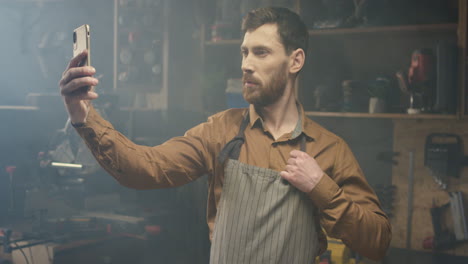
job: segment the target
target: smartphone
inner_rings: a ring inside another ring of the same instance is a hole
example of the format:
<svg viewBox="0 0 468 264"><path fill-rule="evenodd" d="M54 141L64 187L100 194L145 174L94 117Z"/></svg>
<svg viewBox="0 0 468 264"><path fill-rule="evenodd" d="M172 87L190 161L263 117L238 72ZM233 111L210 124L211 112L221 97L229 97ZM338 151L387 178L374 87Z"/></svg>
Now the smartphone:
<svg viewBox="0 0 468 264"><path fill-rule="evenodd" d="M91 65L90 42L90 29L89 25L85 24L73 30L73 57L77 56L79 54L84 50L86 49L88 52L87 57L81 61L78 65L78 67L86 66L90 66ZM90 91L91 87L87 86L79 89L80 92L85 92Z"/></svg>
<svg viewBox="0 0 468 264"><path fill-rule="evenodd" d="M90 42L90 29L89 25L85 24L73 30L73 57L74 57L79 54L84 50L86 49L88 52L87 58L82 61L79 65L80 67L83 66L89 66L91 65Z"/></svg>

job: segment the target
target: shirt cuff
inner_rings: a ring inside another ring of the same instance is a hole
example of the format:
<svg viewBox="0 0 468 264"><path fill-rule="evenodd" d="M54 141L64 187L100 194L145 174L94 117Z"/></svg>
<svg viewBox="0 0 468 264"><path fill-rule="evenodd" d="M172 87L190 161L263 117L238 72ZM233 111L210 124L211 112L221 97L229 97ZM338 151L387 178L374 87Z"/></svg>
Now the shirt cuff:
<svg viewBox="0 0 468 264"><path fill-rule="evenodd" d="M322 210L327 208L330 202L336 195L340 188L333 179L325 173L324 174L321 179L315 187L309 192L309 196L317 207Z"/></svg>
<svg viewBox="0 0 468 264"><path fill-rule="evenodd" d="M84 127L85 125L84 121L83 123L76 123L70 122L72 126L72 127L77 128Z"/></svg>

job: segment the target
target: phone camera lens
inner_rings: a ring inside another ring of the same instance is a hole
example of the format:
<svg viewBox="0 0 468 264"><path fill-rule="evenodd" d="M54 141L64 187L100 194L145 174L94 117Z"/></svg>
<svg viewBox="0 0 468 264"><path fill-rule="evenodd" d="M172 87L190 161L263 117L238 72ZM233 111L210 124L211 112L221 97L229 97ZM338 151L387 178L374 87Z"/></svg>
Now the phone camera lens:
<svg viewBox="0 0 468 264"><path fill-rule="evenodd" d="M76 43L77 38L76 33L77 32L73 32L73 43Z"/></svg>

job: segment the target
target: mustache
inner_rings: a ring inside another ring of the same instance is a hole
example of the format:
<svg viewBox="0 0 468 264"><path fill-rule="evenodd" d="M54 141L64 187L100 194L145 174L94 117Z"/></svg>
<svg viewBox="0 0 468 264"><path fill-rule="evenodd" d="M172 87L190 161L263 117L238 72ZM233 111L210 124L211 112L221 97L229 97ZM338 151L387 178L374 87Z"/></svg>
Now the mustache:
<svg viewBox="0 0 468 264"><path fill-rule="evenodd" d="M242 83L250 82L258 84L261 83L259 82L261 81L256 78L250 75L243 75L242 78Z"/></svg>

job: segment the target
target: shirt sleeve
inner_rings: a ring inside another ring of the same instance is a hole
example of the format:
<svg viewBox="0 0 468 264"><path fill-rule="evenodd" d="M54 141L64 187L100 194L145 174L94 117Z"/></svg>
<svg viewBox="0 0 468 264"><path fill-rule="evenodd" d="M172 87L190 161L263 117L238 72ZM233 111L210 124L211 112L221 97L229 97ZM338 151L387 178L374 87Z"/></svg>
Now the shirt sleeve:
<svg viewBox="0 0 468 264"><path fill-rule="evenodd" d="M376 195L366 180L353 154L347 144L341 140L337 144L334 168L331 175L324 174L322 178L315 188L309 194L314 203L320 209L320 221L322 226L330 237L340 239L352 250L364 256L374 260L379 260L384 257L391 240L391 226L385 213L381 210L379 201Z"/></svg>
<svg viewBox="0 0 468 264"><path fill-rule="evenodd" d="M75 128L85 142L100 165L121 184L128 187L138 189L148 189L174 187L179 186L192 181L206 173L210 166L207 148L208 143L204 140L209 137L209 125L205 123L199 125L186 132L184 136L173 138L160 145L154 147L138 145L134 143L122 134L115 130L113 126L99 115L93 107L91 109L86 122L83 126Z"/></svg>

